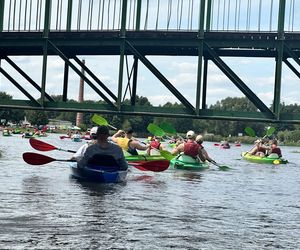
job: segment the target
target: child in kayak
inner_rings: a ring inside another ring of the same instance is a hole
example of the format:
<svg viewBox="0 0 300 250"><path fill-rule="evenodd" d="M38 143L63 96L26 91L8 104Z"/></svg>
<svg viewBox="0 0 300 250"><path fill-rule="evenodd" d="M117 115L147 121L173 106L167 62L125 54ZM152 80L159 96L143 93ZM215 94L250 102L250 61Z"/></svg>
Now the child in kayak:
<svg viewBox="0 0 300 250"><path fill-rule="evenodd" d="M203 136L199 134L200 135L197 135L195 140L196 142L200 147L200 151L198 155L201 161L203 162L207 161L211 162L215 164L218 164L211 158L210 157L207 152L204 148L202 144L203 142Z"/></svg>
<svg viewBox="0 0 300 250"><path fill-rule="evenodd" d="M268 150L268 155L275 154L279 155L278 156L278 157L282 157L281 149L278 147L278 143L276 139L275 139L271 141L271 145L269 151Z"/></svg>

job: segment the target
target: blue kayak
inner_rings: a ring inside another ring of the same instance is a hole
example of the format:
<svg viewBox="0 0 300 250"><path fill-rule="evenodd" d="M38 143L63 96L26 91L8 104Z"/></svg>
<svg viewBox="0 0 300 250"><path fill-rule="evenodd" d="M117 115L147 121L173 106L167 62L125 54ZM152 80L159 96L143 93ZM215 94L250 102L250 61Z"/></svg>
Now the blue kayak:
<svg viewBox="0 0 300 250"><path fill-rule="evenodd" d="M72 162L70 165L71 173L72 177L82 181L86 181L102 183L116 183L125 181L127 174L127 170L119 170L119 166L98 166L90 165L85 167L81 169L78 168L76 162Z"/></svg>

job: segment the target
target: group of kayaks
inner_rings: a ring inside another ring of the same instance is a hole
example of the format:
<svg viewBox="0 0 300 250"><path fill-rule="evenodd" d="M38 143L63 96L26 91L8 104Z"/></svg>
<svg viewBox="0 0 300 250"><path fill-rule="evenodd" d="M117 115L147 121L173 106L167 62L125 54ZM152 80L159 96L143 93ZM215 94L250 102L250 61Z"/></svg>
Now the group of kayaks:
<svg viewBox="0 0 300 250"><path fill-rule="evenodd" d="M24 153L23 156L24 161L32 165L42 165L54 161L66 161L71 162L70 167L72 176L80 180L97 182L102 183L115 183L125 181L127 174L127 170L120 170L116 163L112 163L108 161L101 161L103 164L99 166L86 166L80 169L77 168L77 163L70 160L58 160L44 155L33 153ZM140 170L145 171L161 172L167 169L173 169L193 171L201 171L209 168L209 164L206 162L202 162L189 156L183 154L173 157L170 152L162 150L160 155L147 155L143 154L135 155L124 154L125 158L128 164ZM289 161L279 157L276 153L265 157L261 157L252 155L247 152L243 152L241 157L245 160L256 163L269 164L285 164ZM33 138L29 140L32 147L40 151L59 150L70 152L74 152L73 151L61 149L42 141ZM222 166L216 163L212 163L222 169L222 167L229 168L226 166Z"/></svg>

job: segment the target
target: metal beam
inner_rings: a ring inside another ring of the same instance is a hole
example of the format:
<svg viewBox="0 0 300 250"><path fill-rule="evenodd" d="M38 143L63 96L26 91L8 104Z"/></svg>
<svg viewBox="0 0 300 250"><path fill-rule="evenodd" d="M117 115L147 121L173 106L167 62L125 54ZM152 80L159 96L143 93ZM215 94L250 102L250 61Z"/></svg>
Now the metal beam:
<svg viewBox="0 0 300 250"><path fill-rule="evenodd" d="M41 92L42 90L40 86L29 76L20 68L8 57L3 58L14 68L30 83L39 91ZM52 97L45 92L45 97L50 101L54 101Z"/></svg>
<svg viewBox="0 0 300 250"><path fill-rule="evenodd" d="M287 60L285 60L287 59L283 60L286 64L295 74L298 78L300 78L300 74L298 70Z"/></svg>
<svg viewBox="0 0 300 250"><path fill-rule="evenodd" d="M210 54L211 58L211 59L227 77L238 87L253 104L268 118L274 119L275 117L274 113L254 94L251 90L225 63L218 55L215 51L210 48L208 44L204 43L205 48L208 53Z"/></svg>
<svg viewBox="0 0 300 250"><path fill-rule="evenodd" d="M172 85L150 61L144 56L137 51L129 42L130 41L126 41L126 44L127 46L132 52L148 69L165 85L178 99L185 107L189 109L191 113L195 113L195 109L189 101Z"/></svg>
<svg viewBox="0 0 300 250"><path fill-rule="evenodd" d="M80 67L84 69L86 73L88 73L102 88L115 100L113 101L117 101L117 97L113 94L105 84L99 80L89 68L78 59L79 58L75 56L74 59L80 66Z"/></svg>
<svg viewBox="0 0 300 250"><path fill-rule="evenodd" d="M48 42L57 53L68 65L69 66L85 81L96 93L100 96L109 104L113 107L115 108L116 106L100 91L86 76L82 74L80 70L76 68L76 66L69 61L69 60L52 42L48 40Z"/></svg>
<svg viewBox="0 0 300 250"><path fill-rule="evenodd" d="M41 105L35 100L35 98L30 95L18 82L14 79L1 67L0 68L0 72L11 82L28 98L34 106L38 107L39 106Z"/></svg>

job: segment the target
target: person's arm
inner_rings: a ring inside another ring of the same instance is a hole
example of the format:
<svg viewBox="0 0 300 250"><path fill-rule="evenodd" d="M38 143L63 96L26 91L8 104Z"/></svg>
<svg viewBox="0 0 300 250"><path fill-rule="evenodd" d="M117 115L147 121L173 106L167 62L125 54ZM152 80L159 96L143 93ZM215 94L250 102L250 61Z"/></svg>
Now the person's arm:
<svg viewBox="0 0 300 250"><path fill-rule="evenodd" d="M180 144L171 151L171 154L174 155L180 154L179 153L184 151L184 144L182 144L184 143Z"/></svg>
<svg viewBox="0 0 300 250"><path fill-rule="evenodd" d="M71 160L76 160L77 162L80 161L84 154L88 146L88 143L87 143L83 145L76 151L76 154L75 152L71 158Z"/></svg>
<svg viewBox="0 0 300 250"><path fill-rule="evenodd" d="M117 155L117 159L116 159L119 165L121 170L127 170L128 168L128 164L124 156L123 151L124 150L120 149L122 148L116 145L116 150L115 148Z"/></svg>
<svg viewBox="0 0 300 250"><path fill-rule="evenodd" d="M202 151L202 153L207 161L211 162L216 163L208 154L206 150L204 149L200 150Z"/></svg>
<svg viewBox="0 0 300 250"><path fill-rule="evenodd" d="M130 148L140 150L147 150L150 146L150 144L142 144L138 141L137 140L133 140L129 142L129 144Z"/></svg>
<svg viewBox="0 0 300 250"><path fill-rule="evenodd" d="M112 141L116 143L117 143L118 137L122 137L120 136L125 133L124 132L123 130L118 130L111 138Z"/></svg>

